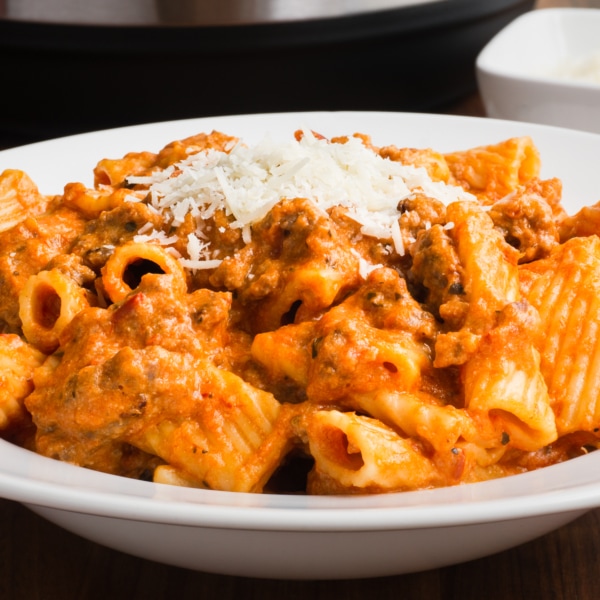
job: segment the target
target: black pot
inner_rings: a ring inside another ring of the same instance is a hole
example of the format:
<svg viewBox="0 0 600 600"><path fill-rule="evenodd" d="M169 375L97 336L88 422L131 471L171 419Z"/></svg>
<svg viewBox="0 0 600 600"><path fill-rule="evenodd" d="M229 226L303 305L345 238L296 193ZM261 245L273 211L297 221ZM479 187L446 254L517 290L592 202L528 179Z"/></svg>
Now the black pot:
<svg viewBox="0 0 600 600"><path fill-rule="evenodd" d="M0 120L0 139L21 143L92 130L157 121L224 114L321 110L381 110L435 112L475 90L475 57L494 34L519 15L533 8L534 0L440 0L426 3L317 18L210 24L180 24L174 16L169 24L102 24L0 19L0 69L3 81Z"/></svg>

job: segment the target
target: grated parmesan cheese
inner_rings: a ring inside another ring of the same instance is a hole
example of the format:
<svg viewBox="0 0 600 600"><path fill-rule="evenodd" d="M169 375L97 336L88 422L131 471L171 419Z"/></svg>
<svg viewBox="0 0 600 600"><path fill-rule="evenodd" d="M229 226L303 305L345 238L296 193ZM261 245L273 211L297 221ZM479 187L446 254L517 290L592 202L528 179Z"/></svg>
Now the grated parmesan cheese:
<svg viewBox="0 0 600 600"><path fill-rule="evenodd" d="M359 269L359 274L361 278L366 280L370 273L375 270L383 266L384 265L378 264L372 264L367 261L352 247L351 252L358 259Z"/></svg>
<svg viewBox="0 0 600 600"><path fill-rule="evenodd" d="M360 224L363 235L391 241L398 253L403 254L404 246L398 225L397 203L417 190L446 204L459 200L474 200L473 196L459 187L433 181L424 168L404 165L382 157L363 145L359 138L351 138L344 144L329 142L305 130L302 139L279 143L267 138L254 147L238 143L228 152L210 150L190 156L181 162L149 176L128 178L129 184L144 184L149 186L149 194L146 200L153 209L165 217L169 225L176 227L182 224L189 213L199 226L194 239L188 238L188 258L182 261L187 268L213 268L221 262L211 257L209 245L202 239L202 222L212 217L218 209L233 218L232 227L242 229L242 239L247 243L251 241L251 226L262 219L282 199L307 198L322 212L339 205L346 207L349 217ZM164 245L174 243L173 237L160 232L140 230L136 240L153 239Z"/></svg>

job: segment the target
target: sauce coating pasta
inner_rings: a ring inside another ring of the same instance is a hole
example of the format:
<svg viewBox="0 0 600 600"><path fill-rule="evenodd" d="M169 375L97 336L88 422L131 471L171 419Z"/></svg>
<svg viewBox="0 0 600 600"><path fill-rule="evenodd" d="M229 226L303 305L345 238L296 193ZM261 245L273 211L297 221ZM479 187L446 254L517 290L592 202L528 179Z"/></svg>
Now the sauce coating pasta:
<svg viewBox="0 0 600 600"><path fill-rule="evenodd" d="M569 216L561 205L561 181L540 178L540 153L528 136L449 153L396 146L377 147L365 133L328 139L311 131L298 131L286 144L266 142L251 147L222 132L203 133L171 143L155 154L149 151L102 159L95 167L93 188L71 181L60 196L43 196L26 174L13 169L0 176L0 433L7 439L46 456L104 472L163 483L229 491L326 494L383 493L445 486L506 476L560 462L597 448L600 425L600 223L596 204Z"/></svg>

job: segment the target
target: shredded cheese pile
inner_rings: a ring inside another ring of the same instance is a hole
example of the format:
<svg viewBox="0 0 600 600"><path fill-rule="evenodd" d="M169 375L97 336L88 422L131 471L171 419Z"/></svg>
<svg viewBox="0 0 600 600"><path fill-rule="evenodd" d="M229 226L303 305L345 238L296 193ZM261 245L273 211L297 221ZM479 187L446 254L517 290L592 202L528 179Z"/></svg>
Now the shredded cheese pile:
<svg viewBox="0 0 600 600"><path fill-rule="evenodd" d="M205 236L202 223L212 217L217 210L222 210L233 219L230 227L241 228L244 242L251 242L251 225L264 218L273 207L283 199L306 198L322 211L341 205L346 208L349 216L361 225L362 234L393 242L398 252L402 248L397 209L399 201L418 191L447 204L459 200L473 200L472 196L459 187L433 181L424 168L409 166L381 157L363 144L359 138L351 138L345 143L332 143L316 136L311 131L304 131L301 139L280 143L267 138L253 147L238 143L228 152L211 150L192 155L183 161L148 177L128 177L128 183L149 185L148 204L164 217L169 225L178 227L190 213L198 225L196 232L188 238L188 258L181 257L183 265L190 269L215 268L221 261L215 260ZM138 232L137 241L155 240L166 246L177 241L161 232L143 229Z"/></svg>

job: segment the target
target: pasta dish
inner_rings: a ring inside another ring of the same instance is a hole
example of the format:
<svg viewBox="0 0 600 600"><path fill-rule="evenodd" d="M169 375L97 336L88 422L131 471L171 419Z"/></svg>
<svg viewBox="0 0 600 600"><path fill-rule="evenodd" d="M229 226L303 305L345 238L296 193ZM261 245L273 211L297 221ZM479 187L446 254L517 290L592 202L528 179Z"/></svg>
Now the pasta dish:
<svg viewBox="0 0 600 600"><path fill-rule="evenodd" d="M5 439L45 456L103 472L169 484L239 492L334 494L368 494L440 487L507 476L567 460L598 448L600 421L600 249L598 204L568 215L561 203L561 180L541 178L539 151L530 137L516 137L454 152L377 145L364 133L327 138L314 131L298 130L285 144L266 139L255 146L217 130L174 141L157 152L145 151L100 160L93 169L94 184L68 182L60 195L44 195L26 172L9 168L0 175L0 432Z"/></svg>

